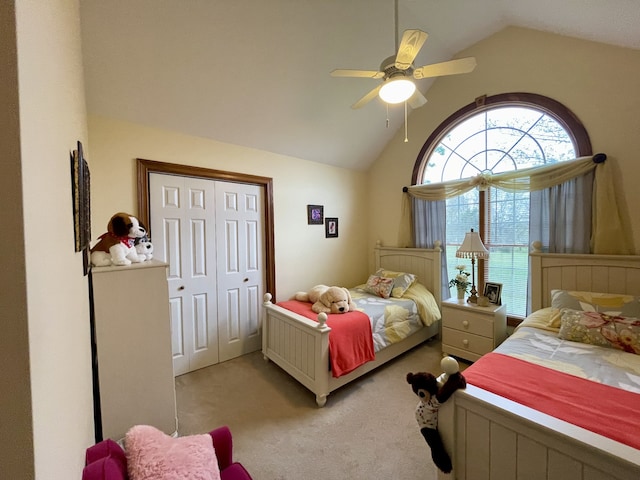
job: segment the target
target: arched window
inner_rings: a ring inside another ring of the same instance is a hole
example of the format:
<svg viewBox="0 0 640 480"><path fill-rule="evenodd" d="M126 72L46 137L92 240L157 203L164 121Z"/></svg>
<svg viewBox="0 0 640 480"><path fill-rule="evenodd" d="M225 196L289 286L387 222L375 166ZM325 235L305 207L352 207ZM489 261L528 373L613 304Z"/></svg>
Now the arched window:
<svg viewBox="0 0 640 480"><path fill-rule="evenodd" d="M496 174L591 155L591 145L586 131L579 120L563 105L549 98L533 94L513 93L481 98L450 116L433 133L425 143L414 167L413 184L436 183L473 177L483 173ZM449 278L455 277L455 267L462 262L454 256L456 251L471 228L479 232L490 254L490 260L479 262L476 283L480 290L485 281L502 284L502 300L511 316L525 316L529 245L534 239L529 237L529 193L514 193L490 188L483 191L473 190L446 201L446 249Z"/></svg>

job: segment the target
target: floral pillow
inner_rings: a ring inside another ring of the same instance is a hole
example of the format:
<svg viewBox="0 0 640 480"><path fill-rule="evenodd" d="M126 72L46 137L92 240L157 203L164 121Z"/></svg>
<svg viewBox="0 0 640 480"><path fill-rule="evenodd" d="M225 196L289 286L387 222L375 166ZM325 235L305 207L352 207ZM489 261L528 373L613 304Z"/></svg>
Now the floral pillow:
<svg viewBox="0 0 640 480"><path fill-rule="evenodd" d="M588 312L569 309L563 309L561 313L561 324L558 337L568 340L622 350L629 353L640 354L640 319L636 318L610 315L604 313L588 311Z"/></svg>
<svg viewBox="0 0 640 480"><path fill-rule="evenodd" d="M394 283L394 279L377 275L370 275L364 288L366 292L379 296L383 298L390 298Z"/></svg>
<svg viewBox="0 0 640 480"><path fill-rule="evenodd" d="M606 313L610 315L617 315L628 317L640 318L640 297L621 294L597 293L581 291L551 290L551 307L561 309L565 308L577 310ZM553 327L560 328L560 316L558 315L553 318Z"/></svg>
<svg viewBox="0 0 640 480"><path fill-rule="evenodd" d="M410 273L390 271L380 268L375 273L376 276L381 276L393 279L394 284L392 289L391 296L395 298L401 298L404 294L416 281L416 276Z"/></svg>

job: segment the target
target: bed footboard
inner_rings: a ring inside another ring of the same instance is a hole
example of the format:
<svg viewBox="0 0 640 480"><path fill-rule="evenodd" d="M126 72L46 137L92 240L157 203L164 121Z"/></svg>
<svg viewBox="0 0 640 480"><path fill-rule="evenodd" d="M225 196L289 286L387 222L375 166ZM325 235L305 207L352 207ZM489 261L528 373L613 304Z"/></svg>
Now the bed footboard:
<svg viewBox="0 0 640 480"><path fill-rule="evenodd" d="M326 325L326 314L319 314L318 323L275 305L271 301L272 296L268 293L264 297L264 304L265 316L263 320L262 351L265 360L271 360L310 390L316 394L316 402L320 408L325 405L330 391L327 374L329 363L329 333L332 329Z"/></svg>
<svg viewBox="0 0 640 480"><path fill-rule="evenodd" d="M454 469L451 475L439 474L439 479L475 479L518 478L524 471L527 478L569 478L579 480L624 480L635 478L640 470L640 451L544 414L468 384L466 390L457 392L439 409L439 430L452 458Z"/></svg>

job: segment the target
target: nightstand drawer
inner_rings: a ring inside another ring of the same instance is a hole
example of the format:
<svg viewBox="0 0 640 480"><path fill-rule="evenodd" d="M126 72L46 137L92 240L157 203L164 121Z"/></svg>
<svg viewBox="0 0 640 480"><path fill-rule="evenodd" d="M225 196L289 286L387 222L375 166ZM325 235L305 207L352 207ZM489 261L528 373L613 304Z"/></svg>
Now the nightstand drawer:
<svg viewBox="0 0 640 480"><path fill-rule="evenodd" d="M443 339L442 337L443 350L446 348L445 345L473 353L481 356L493 350L493 339L449 328L443 327Z"/></svg>
<svg viewBox="0 0 640 480"><path fill-rule="evenodd" d="M493 316L481 316L476 313L463 311L459 309L447 309L443 317L443 327L448 327L457 330L486 337L493 339L494 333L494 321Z"/></svg>

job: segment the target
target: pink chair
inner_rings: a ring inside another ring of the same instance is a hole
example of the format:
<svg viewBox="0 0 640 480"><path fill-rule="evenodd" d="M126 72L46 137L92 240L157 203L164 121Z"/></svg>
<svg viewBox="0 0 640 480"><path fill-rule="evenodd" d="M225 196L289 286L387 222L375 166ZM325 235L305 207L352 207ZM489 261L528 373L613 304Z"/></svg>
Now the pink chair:
<svg viewBox="0 0 640 480"><path fill-rule="evenodd" d="M83 470L82 480L128 480L126 455L123 449L113 440L107 439L87 449L86 454L85 468ZM222 426L210 432L215 450L222 480L252 480L251 476L241 464L233 461L232 452L233 446L231 433L228 427Z"/></svg>

